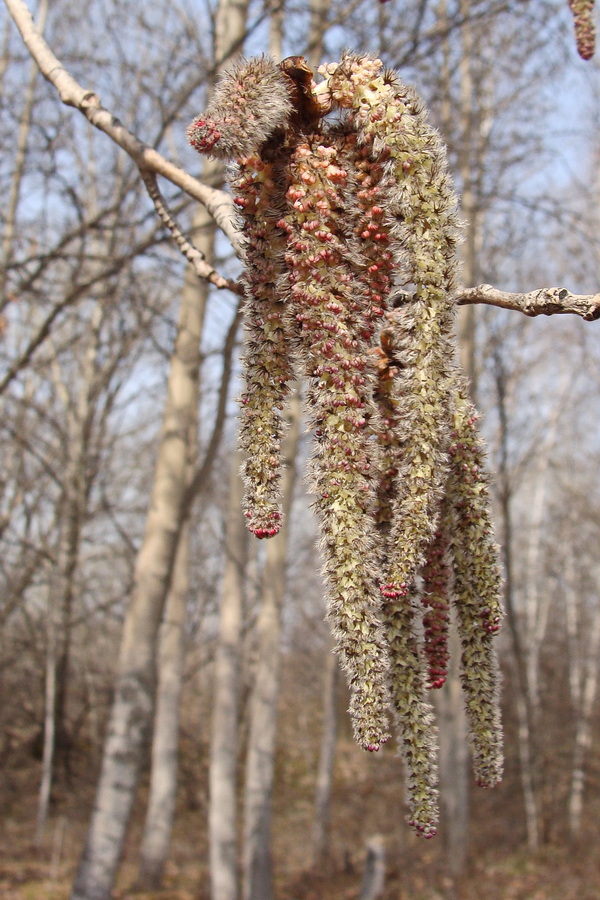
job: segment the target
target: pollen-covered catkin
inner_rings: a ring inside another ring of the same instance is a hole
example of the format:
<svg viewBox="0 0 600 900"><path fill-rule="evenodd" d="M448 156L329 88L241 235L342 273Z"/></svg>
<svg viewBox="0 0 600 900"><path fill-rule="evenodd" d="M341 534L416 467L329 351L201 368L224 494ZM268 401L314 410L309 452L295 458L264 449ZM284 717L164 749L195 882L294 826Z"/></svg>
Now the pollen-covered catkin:
<svg viewBox="0 0 600 900"><path fill-rule="evenodd" d="M393 268L416 286L409 299L385 326L388 336L395 326L400 332L394 343L405 348L397 357L401 367L388 392L402 431L402 453L396 481L390 540L389 575L381 590L390 601L407 591L424 561L426 548L434 533L446 474L449 437L448 385L453 376L454 341L453 332L454 310L451 296L456 268L456 246L458 238L457 202L449 182L444 149L435 130L428 123L422 103L412 89L401 83L394 73L386 72L379 60L346 54L337 68L328 67L328 85L333 101L349 110L349 119L355 128L360 146L366 149L372 162L383 166L378 188L383 214L380 231L385 237L385 249L391 256Z"/></svg>
<svg viewBox="0 0 600 900"><path fill-rule="evenodd" d="M232 186L236 193L235 201L241 211L247 243L244 281L246 290L244 323L246 332L243 366L245 384L241 399L239 438L241 447L247 452L242 471L245 483L244 509L250 531L260 538L271 537L278 532L281 522L280 476L281 472L280 451L284 428L282 412L294 374L291 356L285 334L285 308L278 286L284 264L286 234L277 224L276 210L281 215L285 207L281 172L275 163L265 162L257 154L242 159Z"/></svg>
<svg viewBox="0 0 600 900"><path fill-rule="evenodd" d="M426 559L422 572L421 602L425 612L423 619L424 633L424 650L428 666L428 686L433 689L440 689L445 682L448 672L448 634L450 619L450 588L449 537L439 526L428 549Z"/></svg>
<svg viewBox="0 0 600 900"><path fill-rule="evenodd" d="M360 260L353 258L351 235L355 211L345 205L350 166L355 154L354 136L333 133L326 140L322 134L307 135L297 144L290 163L290 185L287 193L288 211L282 224L287 233L286 272L280 283L290 318L290 330L298 363L309 382L310 424L315 434L315 449L310 465L315 508L320 518L321 545L328 588L328 614L351 691L350 709L358 744L375 751L388 738L386 708L389 703L387 673L389 666L385 638L377 608L380 604L377 583L378 556L373 518L378 467L377 450L370 437L369 427L377 414L373 398L373 376L367 353L371 334L363 329L365 297Z"/></svg>
<svg viewBox="0 0 600 900"><path fill-rule="evenodd" d="M594 17L594 0L568 0L568 4L573 16L575 33L576 44L579 55L585 60L589 60L594 56L596 39Z"/></svg>
<svg viewBox="0 0 600 900"><path fill-rule="evenodd" d="M450 538L450 554L454 581L453 600L457 613L459 632L462 646L461 679L466 700L466 707L476 780L481 786L494 786L501 778L503 766L502 733L500 717L500 673L493 638L499 630L502 616L501 599L501 575L498 562L498 549L494 540L488 493L488 480L484 467L484 449L475 428L476 412L463 391L457 390L454 396L454 433L450 450L451 462L445 505L448 517L443 529Z"/></svg>
<svg viewBox="0 0 600 900"><path fill-rule="evenodd" d="M228 160L251 156L280 130L285 129L293 112L290 83L278 65L266 56L243 61L223 74L215 88L212 99L205 113L193 120L187 131L188 141L198 152Z"/></svg>
<svg viewBox="0 0 600 900"><path fill-rule="evenodd" d="M241 62L224 74L216 86L212 100L204 114L194 120L188 129L188 139L195 149L208 155L238 161L231 178L234 200L240 214L245 242L245 294L244 319L246 338L243 362L245 385L241 398L240 445L246 452L243 472L246 489L244 508L250 530L259 538L270 537L278 532L281 522L280 476L281 468L280 450L284 427L282 412L294 374L283 326L284 307L276 288L284 265L286 235L276 224L284 209L286 185L286 134L293 111L291 82L272 60L262 57ZM276 153L268 153L272 141L277 145Z"/></svg>

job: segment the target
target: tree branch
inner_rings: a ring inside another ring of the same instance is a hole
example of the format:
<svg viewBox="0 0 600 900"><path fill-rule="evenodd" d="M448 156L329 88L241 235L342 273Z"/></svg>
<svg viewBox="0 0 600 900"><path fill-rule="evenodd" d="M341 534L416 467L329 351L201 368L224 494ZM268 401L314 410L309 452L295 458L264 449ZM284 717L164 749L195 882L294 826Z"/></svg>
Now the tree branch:
<svg viewBox="0 0 600 900"><path fill-rule="evenodd" d="M36 27L30 12L23 0L5 0L6 5L28 49L43 75L56 89L62 102L79 110L89 122L109 137L133 159L140 171L153 172L166 178L190 196L204 205L231 243L237 255L243 257L243 246L230 196L224 191L209 187L169 161L153 148L144 143L103 106L97 94L92 91L87 91L72 77L52 51Z"/></svg>
<svg viewBox="0 0 600 900"><path fill-rule="evenodd" d="M160 191L155 173L144 169L140 168L140 174L150 197L153 201L156 211L164 225L170 230L174 241L184 256L189 261L198 277L205 279L220 289L227 289L243 297L243 289L240 283L229 280L217 272L206 260L205 255L185 237L171 213L165 199Z"/></svg>
<svg viewBox="0 0 600 900"><path fill-rule="evenodd" d="M594 321L600 318L600 292L593 295L576 295L564 288L543 288L524 293L502 291L488 284L483 284L475 287L456 291L455 298L457 305L484 304L521 312L530 317L541 315L570 314L577 315L587 321Z"/></svg>

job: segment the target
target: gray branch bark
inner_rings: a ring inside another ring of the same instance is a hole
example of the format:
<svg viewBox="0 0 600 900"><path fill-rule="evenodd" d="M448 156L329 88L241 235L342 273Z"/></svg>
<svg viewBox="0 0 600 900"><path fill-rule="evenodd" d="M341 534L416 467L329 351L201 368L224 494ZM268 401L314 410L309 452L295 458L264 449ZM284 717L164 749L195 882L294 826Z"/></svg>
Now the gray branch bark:
<svg viewBox="0 0 600 900"><path fill-rule="evenodd" d="M500 290L487 283L478 286L459 290L455 295L456 303L461 306L472 304L489 305L520 312L528 316L567 314L577 315L587 321L594 321L600 318L600 293L589 295L577 295L562 287L541 288L528 292L508 292Z"/></svg>

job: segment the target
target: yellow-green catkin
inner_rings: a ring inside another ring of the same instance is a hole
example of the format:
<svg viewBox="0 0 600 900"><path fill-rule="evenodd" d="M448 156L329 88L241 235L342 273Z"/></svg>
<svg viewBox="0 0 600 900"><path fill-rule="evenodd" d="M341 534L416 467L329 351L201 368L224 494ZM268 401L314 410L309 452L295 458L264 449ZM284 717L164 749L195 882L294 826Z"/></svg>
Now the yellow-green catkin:
<svg viewBox="0 0 600 900"><path fill-rule="evenodd" d="M294 374L284 323L285 307L277 285L284 266L286 234L277 224L274 210L284 211L284 196L280 183L281 178L276 166L255 155L241 160L233 185L235 200L242 213L247 244L245 277L246 300L244 311L246 338L243 360L245 384L240 400L241 406L239 435L241 447L246 451L243 473L245 484L244 508L250 530L259 538L272 537L279 529L281 521L280 475L281 467L280 450L284 427L282 412Z"/></svg>
<svg viewBox="0 0 600 900"><path fill-rule="evenodd" d="M390 310L390 303L406 304L407 299L396 287L404 282L402 268L390 248L390 224L385 217L389 188L384 160L371 158L370 147L362 146L358 159L358 188L355 195L361 213L354 232L368 275L365 281L368 286L365 309L366 326L375 329L375 323L384 321L379 334L379 344L371 354L377 374L376 398L379 414L372 423L381 453L375 520L380 539L381 568L385 572L394 553L390 535L393 531L399 490L399 476L404 466L404 446L409 437L410 423L405 415L405 404L399 400L398 387L411 359L411 331L396 327L397 310ZM425 671L417 637L420 609L416 591L408 590L401 596L395 596L393 621L389 614L390 598L383 598L386 617L386 635L390 652L390 679L395 716L399 732L399 747L405 763L407 800L410 822L419 835L434 837L438 817L436 747L437 736L431 707L426 698Z"/></svg>
<svg viewBox="0 0 600 900"><path fill-rule="evenodd" d="M462 649L461 664L461 679L466 699L466 705L476 781L482 786L491 787L501 779L503 766L502 733L500 714L500 673L494 642L502 619L501 596L502 582L491 518L487 475L484 468L485 456L483 446L475 428L476 413L464 390L455 394L453 416L454 426L450 450L451 466L444 507L447 512L445 531L449 538L454 584L453 599L456 609Z"/></svg>
<svg viewBox="0 0 600 900"><path fill-rule="evenodd" d="M423 622L424 630L424 649L428 670L428 688L433 689L442 688L448 673L448 635L450 619L451 579L451 563L449 557L450 538L438 522L438 528L428 548L425 563L422 570L421 604L424 610Z"/></svg>
<svg viewBox="0 0 600 900"><path fill-rule="evenodd" d="M409 588L424 557L424 551L434 532L445 476L449 432L448 387L454 371L453 305L451 296L456 269L456 247L458 236L457 201L450 184L444 149L435 130L428 123L422 103L411 88L402 84L394 73L386 71L378 60L346 54L338 67L326 66L328 89L334 103L349 109L350 123L356 128L359 144L368 149L372 160L385 165L379 192L385 196L383 223L388 239L387 248L396 266L414 286L409 302L402 303L385 331L395 326L400 333L396 344L404 345L393 389L403 432L403 467L396 478L399 487L391 534L390 576L382 591L391 598Z"/></svg>
<svg viewBox="0 0 600 900"><path fill-rule="evenodd" d="M378 389L383 417L395 431L391 441L382 430L386 478L390 481L389 500L380 499L379 518L390 523L385 556L388 573L381 586L391 662L391 686L407 768L412 821L419 832L433 835L436 821L435 756L431 711L425 697L425 680L415 643L415 579L435 530L446 471L449 438L447 392L452 373L453 348L451 291L455 267L455 248L457 237L456 202L448 181L443 150L435 132L428 124L418 97L375 59L346 55L338 66L327 66L324 71L332 103L349 110L349 121L373 170L379 165L381 173L371 172L373 205L369 216L368 191L363 190L363 209L368 221L361 236L369 247L377 239L391 273L402 272L404 282L413 282L412 296L391 298L396 309L386 315L384 355L390 352L397 363L395 376Z"/></svg>

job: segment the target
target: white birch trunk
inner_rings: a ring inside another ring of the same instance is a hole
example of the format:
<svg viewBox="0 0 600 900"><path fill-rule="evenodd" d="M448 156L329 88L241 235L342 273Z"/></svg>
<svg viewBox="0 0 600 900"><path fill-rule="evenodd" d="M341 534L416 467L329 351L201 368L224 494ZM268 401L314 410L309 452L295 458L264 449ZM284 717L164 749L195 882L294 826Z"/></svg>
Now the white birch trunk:
<svg viewBox="0 0 600 900"><path fill-rule="evenodd" d="M158 657L159 671L151 760L151 776L148 804L140 853L140 865L138 877L141 887L155 891L161 887L164 866L168 855L176 803L179 736L180 701L183 682L186 604L189 582L189 522L183 528L177 551L171 587L166 605L164 619L161 625Z"/></svg>
<svg viewBox="0 0 600 900"><path fill-rule="evenodd" d="M244 600L245 561L248 535L242 511L243 485L240 473L242 458L240 452L235 452L232 461L226 540L227 554L222 590L218 641L215 655L214 692L209 777L209 831L211 900L235 900L238 896L237 777L240 673L240 663L242 655L242 627Z"/></svg>
<svg viewBox="0 0 600 900"><path fill-rule="evenodd" d="M70 900L109 900L123 847L140 771L147 745L152 719L156 686L156 645L186 507L190 435L197 417L201 332L204 316L204 297L183 291L177 334L169 371L166 402L145 533L136 563L133 593L124 624L114 701L110 716L95 804L82 857ZM220 0L215 19L215 71L241 49L246 27L247 1Z"/></svg>
<svg viewBox="0 0 600 900"><path fill-rule="evenodd" d="M592 714L597 692L598 676L598 655L600 648L600 605L596 600L586 651L577 720L568 811L570 837L575 839L580 835L581 829L585 780L585 765L591 747L592 735Z"/></svg>
<svg viewBox="0 0 600 900"><path fill-rule="evenodd" d="M190 424L196 421L198 398L199 343L203 316L203 305L197 293L194 297L183 294L178 330L169 373L166 405L144 538L136 562L133 595L126 615L118 665L117 683L109 722L96 798L83 855L72 892L72 900L109 900L123 846L140 770L147 747L153 711L156 679L156 645L182 524L182 513L188 479L188 459Z"/></svg>
<svg viewBox="0 0 600 900"><path fill-rule="evenodd" d="M84 521L90 482L86 475L90 434L91 398L95 387L101 383L96 373L98 337L102 316L102 307L98 303L93 311L89 325L89 342L85 350L83 364L83 377L77 398L73 399L69 389L69 374L62 373L56 355L51 367L54 386L63 406L67 432L67 457L58 516L59 522L59 542L55 571L51 577L48 604L48 639L46 669L44 731L42 769L36 830L36 844L41 844L49 810L54 775L57 741L62 737L64 746L68 675L71 647L72 611L75 589L75 579L79 558L82 525Z"/></svg>
<svg viewBox="0 0 600 900"><path fill-rule="evenodd" d="M367 841L367 853L363 878L360 891L359 900L377 900L383 893L385 881L385 847L384 838L380 835L375 835Z"/></svg>
<svg viewBox="0 0 600 900"><path fill-rule="evenodd" d="M46 657L43 752L42 759L42 775L40 785L35 841L37 846L41 845L48 816L53 777L56 727L55 711L56 707L56 652L57 648L56 633L57 629L56 616L56 599L51 589L48 606L48 627Z"/></svg>
<svg viewBox="0 0 600 900"><path fill-rule="evenodd" d="M470 815L468 777L469 761L466 717L460 675L461 646L456 628L453 624L449 637L449 648L450 656L448 676L445 684L435 697L439 726L440 751L439 762L441 825L447 862L447 872L451 882L450 890L454 890L454 880L464 872L468 850L468 836ZM454 622L454 610L452 616Z"/></svg>

